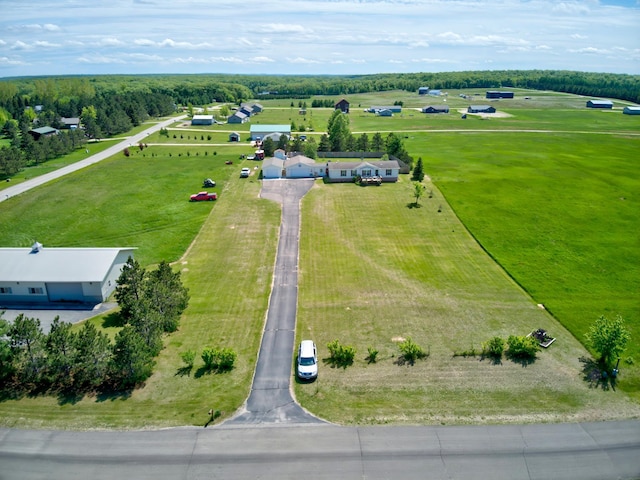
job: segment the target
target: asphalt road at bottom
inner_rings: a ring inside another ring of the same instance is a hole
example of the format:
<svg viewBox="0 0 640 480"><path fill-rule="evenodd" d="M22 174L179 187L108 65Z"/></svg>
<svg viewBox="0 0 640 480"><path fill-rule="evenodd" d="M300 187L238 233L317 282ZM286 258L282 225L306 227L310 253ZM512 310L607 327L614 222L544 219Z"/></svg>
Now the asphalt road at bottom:
<svg viewBox="0 0 640 480"><path fill-rule="evenodd" d="M0 430L0 476L3 480L74 479L227 479L423 479L596 480L640 478L640 421L512 426L340 427L330 425L233 427L224 425L206 429L193 428L128 432L51 432L12 430Z"/></svg>

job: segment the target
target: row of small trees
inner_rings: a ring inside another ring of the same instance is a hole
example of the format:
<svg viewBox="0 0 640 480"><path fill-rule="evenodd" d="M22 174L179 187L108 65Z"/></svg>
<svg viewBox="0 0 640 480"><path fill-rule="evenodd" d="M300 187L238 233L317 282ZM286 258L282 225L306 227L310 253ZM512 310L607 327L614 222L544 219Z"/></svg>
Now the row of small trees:
<svg viewBox="0 0 640 480"><path fill-rule="evenodd" d="M74 330L72 324L55 319L48 334L44 333L39 319L20 315L11 324L0 317L0 379L6 390L15 394L33 392L47 392L83 393L92 391L129 389L145 381L152 373L156 358L162 347L162 337L164 333L176 331L180 316L188 304L188 290L182 285L179 272L174 272L166 262L162 262L156 270L146 271L130 257L117 282L116 297L121 308L120 313L124 326L116 335L113 342L90 322L86 322L78 331Z"/></svg>

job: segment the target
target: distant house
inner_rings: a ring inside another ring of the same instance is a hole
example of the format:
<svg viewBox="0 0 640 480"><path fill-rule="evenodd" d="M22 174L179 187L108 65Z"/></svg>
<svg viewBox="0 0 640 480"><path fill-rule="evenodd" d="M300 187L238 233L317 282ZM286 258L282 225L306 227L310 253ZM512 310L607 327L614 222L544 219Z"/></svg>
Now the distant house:
<svg viewBox="0 0 640 480"><path fill-rule="evenodd" d="M214 119L213 115L194 115L191 121L191 125L211 125L215 122Z"/></svg>
<svg viewBox="0 0 640 480"><path fill-rule="evenodd" d="M499 91L493 90L491 91L487 91L486 94L486 98L489 99L513 98L514 98L514 93L510 91Z"/></svg>
<svg viewBox="0 0 640 480"><path fill-rule="evenodd" d="M229 134L229 141L232 142L239 142L240 140L240 134L237 132L233 132Z"/></svg>
<svg viewBox="0 0 640 480"><path fill-rule="evenodd" d="M608 100L591 100L587 101L586 106L589 108L612 109L613 107L613 102Z"/></svg>
<svg viewBox="0 0 640 480"><path fill-rule="evenodd" d="M254 124L256 125L251 125L250 130L251 140L263 140L266 136L274 133L278 133L278 139L283 134L289 137L291 136L291 126L283 124Z"/></svg>
<svg viewBox="0 0 640 480"><path fill-rule="evenodd" d="M252 115L260 113L263 111L263 107L261 104L257 103L242 103L241 105L241 109L245 109Z"/></svg>
<svg viewBox="0 0 640 480"><path fill-rule="evenodd" d="M249 117L245 114L241 112L237 111L239 112L236 112L227 119L227 123L234 124L241 124L249 121Z"/></svg>
<svg viewBox="0 0 640 480"><path fill-rule="evenodd" d="M378 111L383 110L389 110L393 113L401 113L402 109L402 106L398 105L393 105L391 106L371 106L367 111L371 113L378 113Z"/></svg>
<svg viewBox="0 0 640 480"><path fill-rule="evenodd" d="M251 107L246 105L242 105L237 111L238 112L244 113L246 116L251 117L253 113L253 111Z"/></svg>
<svg viewBox="0 0 640 480"><path fill-rule="evenodd" d="M274 152L273 156L276 158L284 160L286 160L287 156L285 151L282 149L276 149Z"/></svg>
<svg viewBox="0 0 640 480"><path fill-rule="evenodd" d="M441 106L428 106L421 109L422 113L434 114L441 113L449 113L449 108L446 104Z"/></svg>
<svg viewBox="0 0 640 480"><path fill-rule="evenodd" d="M424 95L428 94L429 90L429 87L419 87L418 92L419 95Z"/></svg>
<svg viewBox="0 0 640 480"><path fill-rule="evenodd" d="M262 175L264 179L269 179L282 178L284 171L284 159L275 157L269 157L263 160L262 167Z"/></svg>
<svg viewBox="0 0 640 480"><path fill-rule="evenodd" d="M625 106L623 110L623 114L634 115L640 115L640 106Z"/></svg>
<svg viewBox="0 0 640 480"><path fill-rule="evenodd" d="M77 117L62 117L60 120L63 129L74 129L79 128L80 124L80 119Z"/></svg>
<svg viewBox="0 0 640 480"><path fill-rule="evenodd" d="M434 90L428 90L428 95L435 96L441 96L442 94L441 90L432 89Z"/></svg>
<svg viewBox="0 0 640 480"><path fill-rule="evenodd" d="M19 305L69 303L100 303L107 300L115 288L123 266L129 257L133 256L134 248L45 248L37 242L30 248L0 248L0 305Z"/></svg>
<svg viewBox="0 0 640 480"><path fill-rule="evenodd" d="M340 101L335 104L334 108L343 112L344 113L349 113L350 104L349 103L346 99L341 99Z"/></svg>
<svg viewBox="0 0 640 480"><path fill-rule="evenodd" d="M42 137L50 136L59 134L60 130L54 128L49 126L37 128L28 131L36 141L37 140Z"/></svg>
<svg viewBox="0 0 640 480"><path fill-rule="evenodd" d="M473 105L468 107L468 113L495 113L496 109L493 107L489 105Z"/></svg>
<svg viewBox="0 0 640 480"><path fill-rule="evenodd" d="M395 160L383 161L363 161L353 162L329 162L326 167L327 181L334 182L352 182L354 177L360 176L364 178L373 177L380 177L383 182L397 182L400 169L399 163Z"/></svg>

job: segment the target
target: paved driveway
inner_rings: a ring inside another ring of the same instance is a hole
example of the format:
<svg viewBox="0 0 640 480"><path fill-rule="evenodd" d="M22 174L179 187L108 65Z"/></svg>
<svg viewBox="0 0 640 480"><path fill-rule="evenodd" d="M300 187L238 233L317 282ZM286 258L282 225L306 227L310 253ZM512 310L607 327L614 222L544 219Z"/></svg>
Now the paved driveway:
<svg viewBox="0 0 640 480"><path fill-rule="evenodd" d="M282 215L275 268L266 322L250 395L243 409L226 424L320 423L322 421L303 410L294 400L291 394L290 383L292 371L297 305L297 283L300 217L300 200L314 184L314 179L279 179L263 181L261 197L273 200L282 205Z"/></svg>
<svg viewBox="0 0 640 480"><path fill-rule="evenodd" d="M56 308L57 309L34 309L33 307L13 308L4 310L3 319L13 321L18 315L23 314L30 318L35 318L39 319L44 333L48 335L52 323L55 317L59 316L61 321L72 323L77 323L110 310L116 307L118 303L105 303L89 306L80 306L76 307L72 306Z"/></svg>

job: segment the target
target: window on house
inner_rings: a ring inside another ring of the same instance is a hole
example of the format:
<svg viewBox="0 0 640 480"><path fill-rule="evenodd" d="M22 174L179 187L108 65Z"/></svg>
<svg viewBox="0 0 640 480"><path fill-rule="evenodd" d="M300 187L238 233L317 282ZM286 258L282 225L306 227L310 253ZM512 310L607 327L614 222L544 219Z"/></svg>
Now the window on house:
<svg viewBox="0 0 640 480"><path fill-rule="evenodd" d="M346 177L347 175L347 171L345 170L341 170L340 173L341 177Z"/></svg>
<svg viewBox="0 0 640 480"><path fill-rule="evenodd" d="M0 294L11 294L12 292L12 291L11 287L0 287Z"/></svg>
<svg viewBox="0 0 640 480"><path fill-rule="evenodd" d="M355 170L351 170L351 176L353 177L357 176L357 171Z"/></svg>
<svg viewBox="0 0 640 480"><path fill-rule="evenodd" d="M375 172L375 176L379 176L379 172L376 168Z"/></svg>
<svg viewBox="0 0 640 480"><path fill-rule="evenodd" d="M30 287L29 290L29 294L32 294L39 295L43 294L43 289L40 287Z"/></svg>
<svg viewBox="0 0 640 480"><path fill-rule="evenodd" d="M392 174L392 170L390 169L386 169L385 174L387 176L391 176Z"/></svg>
<svg viewBox="0 0 640 480"><path fill-rule="evenodd" d="M370 169L366 169L362 171L362 176L365 177L370 177L372 172Z"/></svg>

